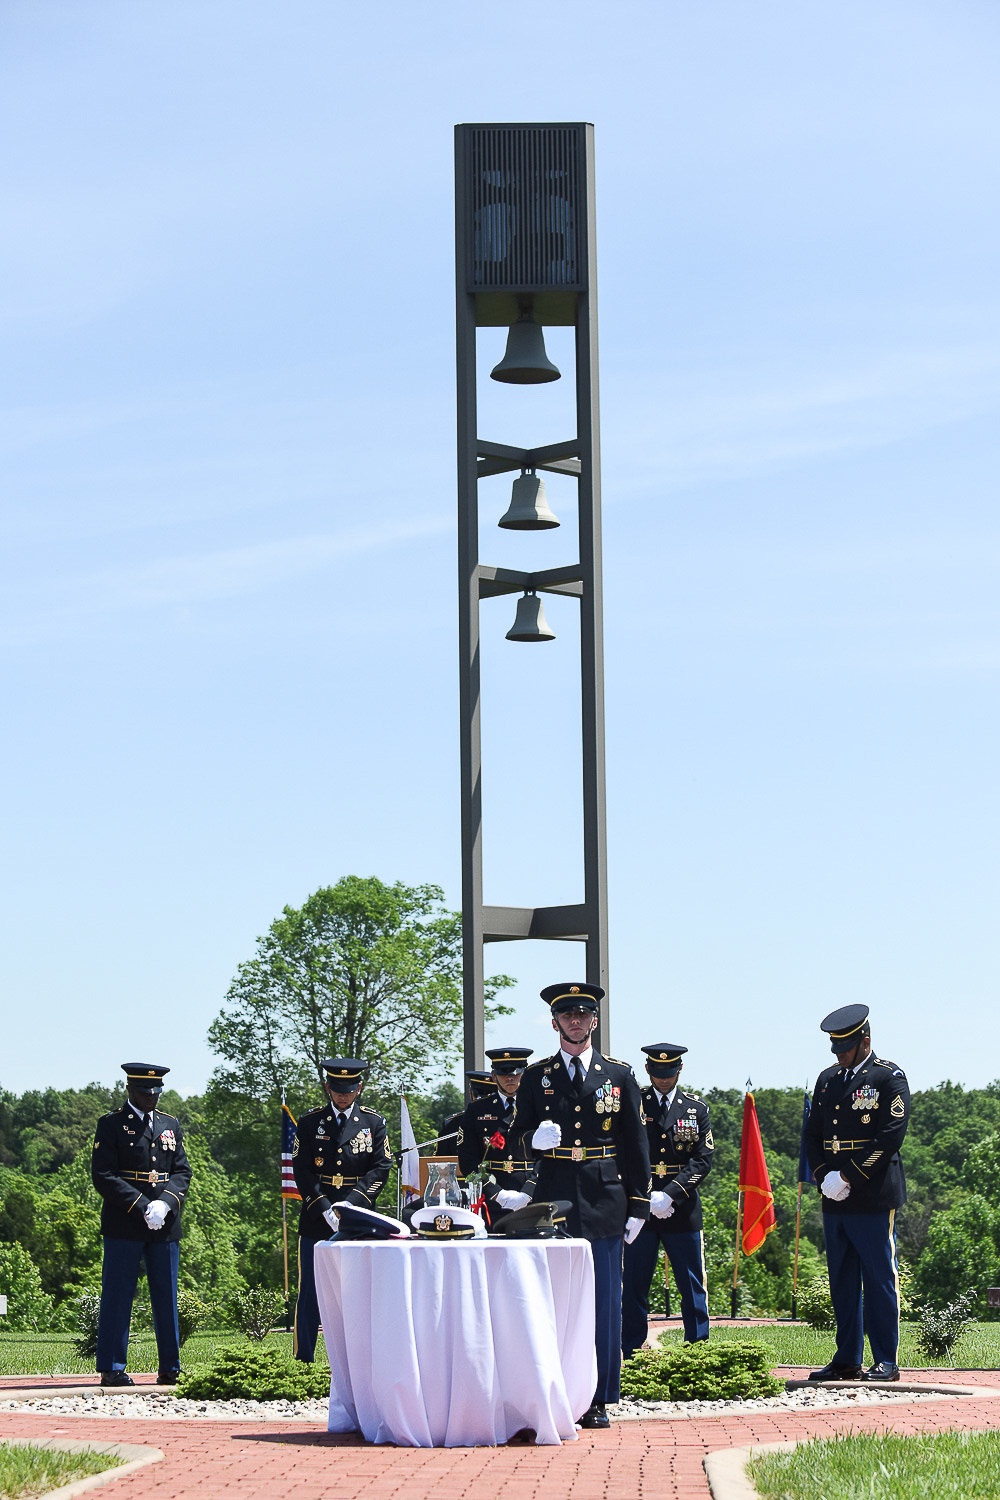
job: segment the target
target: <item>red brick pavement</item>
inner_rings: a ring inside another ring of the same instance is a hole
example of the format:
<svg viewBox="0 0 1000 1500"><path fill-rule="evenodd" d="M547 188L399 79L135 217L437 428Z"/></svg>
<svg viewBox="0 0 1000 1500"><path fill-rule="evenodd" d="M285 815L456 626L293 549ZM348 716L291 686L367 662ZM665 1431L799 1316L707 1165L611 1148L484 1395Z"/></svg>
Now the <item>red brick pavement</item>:
<svg viewBox="0 0 1000 1500"><path fill-rule="evenodd" d="M786 1441L853 1431L915 1432L995 1427L1000 1417L997 1398L973 1398L887 1407L805 1413L783 1412L736 1414L706 1419L617 1422L609 1432L582 1432L577 1442L557 1447L511 1446L493 1449L401 1449L369 1446L356 1436L336 1436L293 1422L268 1424L59 1418L49 1416L0 1413L0 1431L7 1437L75 1437L149 1444L165 1451L165 1463L116 1482L108 1500L140 1500L154 1490L158 1500L259 1500L292 1492L296 1500L389 1500L397 1496L414 1500L563 1500L603 1500L607 1497L682 1497L687 1500L710 1495L701 1462L709 1451L757 1442ZM1000 1389L1000 1371L909 1372L905 1378L930 1383L952 1383ZM34 1379L52 1394L68 1377ZM25 1387L29 1382L7 1378L0 1385Z"/></svg>

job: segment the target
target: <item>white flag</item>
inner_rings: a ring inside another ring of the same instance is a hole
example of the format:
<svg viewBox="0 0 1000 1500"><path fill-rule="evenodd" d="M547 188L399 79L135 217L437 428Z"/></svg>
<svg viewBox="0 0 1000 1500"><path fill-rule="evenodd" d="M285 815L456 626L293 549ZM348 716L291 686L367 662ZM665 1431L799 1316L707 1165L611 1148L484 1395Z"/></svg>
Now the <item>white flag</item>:
<svg viewBox="0 0 1000 1500"><path fill-rule="evenodd" d="M400 1169L400 1184L404 1197L404 1203L420 1196L419 1179L419 1157L405 1097L401 1095L400 1141L403 1154Z"/></svg>

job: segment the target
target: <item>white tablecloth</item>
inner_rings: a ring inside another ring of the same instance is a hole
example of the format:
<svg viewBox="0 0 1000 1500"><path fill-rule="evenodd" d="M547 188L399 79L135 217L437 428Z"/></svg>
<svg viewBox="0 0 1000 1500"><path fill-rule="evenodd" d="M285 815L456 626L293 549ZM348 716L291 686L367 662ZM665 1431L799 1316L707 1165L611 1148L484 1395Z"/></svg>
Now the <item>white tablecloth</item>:
<svg viewBox="0 0 1000 1500"><path fill-rule="evenodd" d="M484 1240L435 1244L415 1239L401 1242L321 1242L315 1247L315 1276L324 1335L332 1372L328 1428L332 1433L360 1430L368 1441L413 1447L501 1445L523 1428L534 1429L539 1445L576 1439L575 1421L590 1407L596 1384L593 1260L588 1242L580 1240L534 1241Z"/></svg>

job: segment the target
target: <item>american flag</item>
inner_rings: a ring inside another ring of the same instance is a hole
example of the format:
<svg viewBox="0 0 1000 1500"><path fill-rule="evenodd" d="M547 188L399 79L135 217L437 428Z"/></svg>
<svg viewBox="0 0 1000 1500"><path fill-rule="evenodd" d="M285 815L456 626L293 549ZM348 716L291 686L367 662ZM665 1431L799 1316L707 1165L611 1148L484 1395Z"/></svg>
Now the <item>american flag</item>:
<svg viewBox="0 0 1000 1500"><path fill-rule="evenodd" d="M286 1104L282 1103L281 1132L281 1197L286 1200L301 1200L301 1195L296 1186L292 1165L292 1156L295 1139L296 1122Z"/></svg>

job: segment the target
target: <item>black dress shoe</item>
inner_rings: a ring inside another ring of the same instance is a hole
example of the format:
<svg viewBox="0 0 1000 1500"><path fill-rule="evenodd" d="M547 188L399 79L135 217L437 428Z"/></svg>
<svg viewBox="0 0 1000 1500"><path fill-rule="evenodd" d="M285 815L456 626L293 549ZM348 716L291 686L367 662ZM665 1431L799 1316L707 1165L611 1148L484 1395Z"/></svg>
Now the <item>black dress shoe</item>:
<svg viewBox="0 0 1000 1500"><path fill-rule="evenodd" d="M861 1379L865 1381L882 1382L894 1382L900 1380L900 1372L897 1364L883 1361L873 1365L862 1373Z"/></svg>
<svg viewBox="0 0 1000 1500"><path fill-rule="evenodd" d="M173 1370L171 1371L158 1371L156 1384L160 1386L169 1385L177 1385L181 1371Z"/></svg>
<svg viewBox="0 0 1000 1500"><path fill-rule="evenodd" d="M611 1424L605 1404L594 1402L580 1420L581 1427L587 1429L602 1429L609 1428Z"/></svg>
<svg viewBox="0 0 1000 1500"><path fill-rule="evenodd" d="M863 1378L861 1366L854 1366L840 1365L832 1362L819 1370L811 1372L807 1378L811 1382L857 1381Z"/></svg>
<svg viewBox="0 0 1000 1500"><path fill-rule="evenodd" d="M131 1377L124 1371L106 1371L101 1373L100 1387L132 1387L135 1383Z"/></svg>

